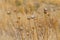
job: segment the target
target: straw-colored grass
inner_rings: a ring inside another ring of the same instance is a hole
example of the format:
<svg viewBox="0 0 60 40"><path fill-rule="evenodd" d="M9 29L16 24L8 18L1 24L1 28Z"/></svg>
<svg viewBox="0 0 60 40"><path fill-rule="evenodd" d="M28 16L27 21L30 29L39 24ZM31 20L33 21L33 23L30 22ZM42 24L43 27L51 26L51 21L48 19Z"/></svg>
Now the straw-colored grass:
<svg viewBox="0 0 60 40"><path fill-rule="evenodd" d="M60 40L60 0L0 0L0 40Z"/></svg>

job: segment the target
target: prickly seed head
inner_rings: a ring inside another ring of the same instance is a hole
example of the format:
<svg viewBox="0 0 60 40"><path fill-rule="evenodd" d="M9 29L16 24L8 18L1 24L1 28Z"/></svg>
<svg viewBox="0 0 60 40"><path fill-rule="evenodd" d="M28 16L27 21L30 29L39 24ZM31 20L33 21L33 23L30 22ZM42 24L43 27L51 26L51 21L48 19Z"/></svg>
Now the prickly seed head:
<svg viewBox="0 0 60 40"><path fill-rule="evenodd" d="M20 27L21 32L23 29L23 27Z"/></svg>
<svg viewBox="0 0 60 40"><path fill-rule="evenodd" d="M47 8L44 8L45 11L47 11Z"/></svg>
<svg viewBox="0 0 60 40"><path fill-rule="evenodd" d="M29 33L27 31L27 36L29 36Z"/></svg>
<svg viewBox="0 0 60 40"><path fill-rule="evenodd" d="M44 9L44 14L48 13L47 12L47 8Z"/></svg>
<svg viewBox="0 0 60 40"><path fill-rule="evenodd" d="M27 17L28 20L30 20L30 17Z"/></svg>
<svg viewBox="0 0 60 40"><path fill-rule="evenodd" d="M7 14L10 14L12 12L8 11L7 10Z"/></svg>
<svg viewBox="0 0 60 40"><path fill-rule="evenodd" d="M31 15L31 18L34 19L35 17L35 15Z"/></svg>
<svg viewBox="0 0 60 40"><path fill-rule="evenodd" d="M34 27L31 28L34 29Z"/></svg>
<svg viewBox="0 0 60 40"><path fill-rule="evenodd" d="M20 19L20 17L17 18Z"/></svg>

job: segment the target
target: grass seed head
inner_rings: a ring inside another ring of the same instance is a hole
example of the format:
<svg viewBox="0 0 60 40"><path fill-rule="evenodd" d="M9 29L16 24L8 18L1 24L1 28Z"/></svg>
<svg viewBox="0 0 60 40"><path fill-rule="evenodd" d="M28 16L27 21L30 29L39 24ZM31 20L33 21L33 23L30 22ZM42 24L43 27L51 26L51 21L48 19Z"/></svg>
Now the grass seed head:
<svg viewBox="0 0 60 40"><path fill-rule="evenodd" d="M44 8L44 14L47 14L47 8Z"/></svg>
<svg viewBox="0 0 60 40"><path fill-rule="evenodd" d="M7 11L7 14L10 15L12 13L9 11Z"/></svg>
<svg viewBox="0 0 60 40"><path fill-rule="evenodd" d="M30 17L27 17L28 20L30 20Z"/></svg>
<svg viewBox="0 0 60 40"><path fill-rule="evenodd" d="M35 15L31 15L31 18L34 19L35 17Z"/></svg>

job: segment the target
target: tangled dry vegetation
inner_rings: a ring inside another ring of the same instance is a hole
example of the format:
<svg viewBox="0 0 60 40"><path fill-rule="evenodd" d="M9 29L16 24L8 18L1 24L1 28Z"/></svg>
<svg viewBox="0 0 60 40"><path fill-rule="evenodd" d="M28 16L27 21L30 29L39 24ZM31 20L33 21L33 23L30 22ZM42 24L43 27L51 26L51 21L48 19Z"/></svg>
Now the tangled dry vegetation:
<svg viewBox="0 0 60 40"><path fill-rule="evenodd" d="M0 40L60 40L60 0L0 0Z"/></svg>

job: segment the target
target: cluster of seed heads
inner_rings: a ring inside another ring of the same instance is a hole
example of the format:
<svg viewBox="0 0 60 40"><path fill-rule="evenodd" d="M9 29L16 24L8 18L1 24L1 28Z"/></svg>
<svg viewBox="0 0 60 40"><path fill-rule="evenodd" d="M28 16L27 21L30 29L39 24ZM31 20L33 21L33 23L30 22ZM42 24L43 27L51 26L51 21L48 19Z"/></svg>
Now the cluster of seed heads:
<svg viewBox="0 0 60 40"><path fill-rule="evenodd" d="M44 8L44 13L47 14L47 8Z"/></svg>
<svg viewBox="0 0 60 40"><path fill-rule="evenodd" d="M49 16L51 15L47 12L48 10L46 7L44 10L44 14L47 14Z"/></svg>
<svg viewBox="0 0 60 40"><path fill-rule="evenodd" d="M27 17L28 20L36 18L35 17L35 15L31 15L30 17Z"/></svg>

